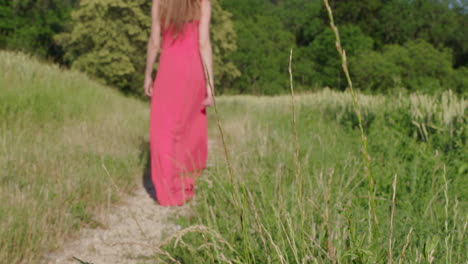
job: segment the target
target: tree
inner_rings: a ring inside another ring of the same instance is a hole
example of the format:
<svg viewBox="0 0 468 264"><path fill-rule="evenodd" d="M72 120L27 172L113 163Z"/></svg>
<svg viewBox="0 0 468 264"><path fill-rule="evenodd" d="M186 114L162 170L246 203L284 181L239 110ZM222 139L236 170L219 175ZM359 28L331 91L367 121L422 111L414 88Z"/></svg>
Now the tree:
<svg viewBox="0 0 468 264"><path fill-rule="evenodd" d="M229 55L237 50L237 35L235 31L231 13L224 10L221 6L218 1L212 1L212 11L213 15L212 17L211 36L213 44L214 68L215 81L217 86L217 90L223 93L224 89L223 84L230 83L242 75L234 63L230 59Z"/></svg>
<svg viewBox="0 0 468 264"><path fill-rule="evenodd" d="M42 57L51 57L58 62L63 54L61 49L53 42L53 36L62 31L70 16L71 8L75 5L77 0L19 0L15 1L7 0L0 0L0 47L10 49L34 53Z"/></svg>
<svg viewBox="0 0 468 264"><path fill-rule="evenodd" d="M238 51L232 54L230 58L241 69L242 75L236 82L230 85L238 92L243 93L268 94L275 94L288 89L288 77L287 73L290 48L294 46L294 35L286 31L282 30L282 26L279 20L269 16L256 16L252 18L246 18L236 21L236 30L239 36L238 43Z"/></svg>
<svg viewBox="0 0 468 264"><path fill-rule="evenodd" d="M333 9L336 22L340 25L349 24L353 24L360 27L364 34L368 35L372 35L376 27L380 24L379 17L379 11L383 6L385 1L381 0L332 0L331 3ZM324 7L322 9L322 18L326 21L328 21L328 15Z"/></svg>
<svg viewBox="0 0 468 264"><path fill-rule="evenodd" d="M452 54L450 50L446 49L439 51L429 43L423 40L417 40L413 41L409 41L403 45L398 45L394 44L385 46L382 52L373 51L368 53L364 53L351 59L350 63L354 82L358 88L387 93L396 88L405 88L412 91L422 91L428 93L432 93L449 88L461 93L464 85L467 84L466 69L454 70L452 66Z"/></svg>
<svg viewBox="0 0 468 264"><path fill-rule="evenodd" d="M128 93L142 94L141 88L146 60L146 47L149 35L151 20L151 1L145 0L82 0L79 8L72 13L72 23L70 31L56 36L56 41L65 47L65 58L70 65L95 77L110 85L115 86ZM222 10L217 1L213 1L213 21L212 32L215 74L215 79L218 83L223 80L237 77L239 74L235 66L226 59L227 54L236 49L236 37L230 18L230 14Z"/></svg>
<svg viewBox="0 0 468 264"><path fill-rule="evenodd" d="M308 46L301 49L301 55L305 58L310 58L313 62L311 70L311 79L317 84L321 86L329 86L334 88L345 89L346 87L346 81L343 74L341 66L341 61L336 51L335 40L335 36L331 29L327 28L311 42ZM346 51L348 58L350 58L358 54L369 52L373 49L374 42L373 39L363 33L360 28L354 25L348 25L340 27L340 33L343 47Z"/></svg>

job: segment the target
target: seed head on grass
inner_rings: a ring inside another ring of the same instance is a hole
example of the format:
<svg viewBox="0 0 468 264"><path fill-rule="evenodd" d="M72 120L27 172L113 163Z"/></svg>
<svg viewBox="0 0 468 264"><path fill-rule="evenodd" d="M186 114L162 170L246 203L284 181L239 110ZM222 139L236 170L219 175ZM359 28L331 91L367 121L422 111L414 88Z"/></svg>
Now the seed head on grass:
<svg viewBox="0 0 468 264"><path fill-rule="evenodd" d="M371 158L368 152L367 148L368 144L366 135L363 128L363 121L359 103L358 105L357 97L355 93L353 88L353 84L350 76L347 64L347 58L345 50L342 48L340 36L338 28L335 24L334 21L333 13L328 0L324 0L325 5L329 16L330 24L332 29L335 34L336 42L336 48L342 60L342 68L345 74L348 85L349 90L352 98L353 104L354 109L358 119L359 126L361 138L362 149L361 149L365 162L365 173L369 182L369 217L369 241L372 241L372 236L377 227L378 222L375 205L375 183L371 173Z"/></svg>

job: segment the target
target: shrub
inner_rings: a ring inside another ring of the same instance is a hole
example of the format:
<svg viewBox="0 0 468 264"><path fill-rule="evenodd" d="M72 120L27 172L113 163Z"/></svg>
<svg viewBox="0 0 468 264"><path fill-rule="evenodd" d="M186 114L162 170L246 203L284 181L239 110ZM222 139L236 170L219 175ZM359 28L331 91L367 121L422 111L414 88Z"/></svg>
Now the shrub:
<svg viewBox="0 0 468 264"><path fill-rule="evenodd" d="M341 69L341 61L337 54L335 46L335 36L331 29L326 29L314 39L308 47L302 49L302 53L304 57L309 58L314 62L312 70L314 82L321 86L326 86L343 89L347 88L346 81ZM372 39L364 34L359 27L352 25L348 25L341 28L341 36L344 48L347 52L348 57L354 56L355 54L364 53L372 50L374 43Z"/></svg>
<svg viewBox="0 0 468 264"><path fill-rule="evenodd" d="M452 88L457 91L462 90L467 81L464 73L467 71L463 69L456 71L452 68L452 53L449 49L438 50L428 43L423 40L408 41L404 46L396 45L388 45L380 52L374 51L367 53L362 52L357 56L351 59L351 72L354 78L353 79L357 87L374 91L383 92L390 92L396 88L403 87L413 91L419 91L427 93L433 93L440 92L448 87Z"/></svg>

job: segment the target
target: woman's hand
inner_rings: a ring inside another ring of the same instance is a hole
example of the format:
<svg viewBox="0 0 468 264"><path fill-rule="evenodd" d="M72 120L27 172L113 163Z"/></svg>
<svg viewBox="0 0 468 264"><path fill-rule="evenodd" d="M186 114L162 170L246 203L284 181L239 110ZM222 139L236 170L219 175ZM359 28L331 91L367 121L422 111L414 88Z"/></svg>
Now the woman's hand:
<svg viewBox="0 0 468 264"><path fill-rule="evenodd" d="M204 100L203 103L202 103L204 107L208 107L213 105L213 97L211 95L207 96Z"/></svg>
<svg viewBox="0 0 468 264"><path fill-rule="evenodd" d="M147 76L145 77L144 86L145 94L149 97L153 96L152 95L153 89L152 85L153 87L153 81L151 77L152 76Z"/></svg>

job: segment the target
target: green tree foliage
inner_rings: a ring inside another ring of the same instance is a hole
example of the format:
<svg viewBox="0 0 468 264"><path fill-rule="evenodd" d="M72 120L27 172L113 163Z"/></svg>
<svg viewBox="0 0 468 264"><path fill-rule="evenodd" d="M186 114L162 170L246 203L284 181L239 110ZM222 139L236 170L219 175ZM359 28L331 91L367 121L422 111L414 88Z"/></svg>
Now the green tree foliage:
<svg viewBox="0 0 468 264"><path fill-rule="evenodd" d="M303 68L304 61L310 60L314 63L310 63L311 68L300 69L299 73L307 75L307 71L312 71L311 78L307 80L303 77L301 77L302 85L310 85L314 82L321 86L328 86L342 89L346 88L346 81L341 68L341 60L336 52L335 43L335 36L331 29L327 29L320 34L307 46L301 48L299 60L300 61L299 65ZM352 57L356 54L365 53L372 50L374 43L373 39L364 34L359 27L352 25L341 27L341 34L343 48L347 51L347 56Z"/></svg>
<svg viewBox="0 0 468 264"><path fill-rule="evenodd" d="M419 89L429 92L449 88L460 91L466 88L463 74L467 65L468 38L468 14L466 5L459 1L452 0L331 0L335 15L343 40L343 45L350 60L357 61L368 61L372 67L367 67L363 64L355 64L359 71L354 77L356 82L373 91L387 91L391 85L399 85L412 90ZM242 77L230 86L239 92L269 93L288 92L289 86L283 82L289 79L282 65L287 65L290 46L296 49L293 66L296 83L305 89L327 86L339 89L346 89L334 42L334 37L329 28L328 16L321 0L223 0L223 6L234 14L234 21L239 38L239 50L231 57L242 73ZM410 54L410 59L414 64L410 66L390 60L388 51L392 46ZM272 35L280 35L285 33L294 34L295 42L290 44L276 40L272 42L264 40L264 36L269 39L273 39ZM420 68L438 65L439 69L432 73L425 72ZM268 27L261 17L268 17L268 23L276 26ZM441 80L451 75L453 81ZM424 54L424 58L418 58L417 52ZM279 64L275 69L269 63ZM262 87L269 86L269 88L258 88L258 83ZM416 63L421 63L419 70ZM385 71L390 74L384 76Z"/></svg>
<svg viewBox="0 0 468 264"><path fill-rule="evenodd" d="M380 23L379 14L380 9L383 7L383 0L334 0L330 1L333 9L335 18L338 24L353 24L359 26L364 33L369 35L373 33ZM328 19L328 15L324 8L322 8L321 16L326 22Z"/></svg>
<svg viewBox="0 0 468 264"><path fill-rule="evenodd" d="M462 5L463 1L443 0L391 0L387 1L379 0L336 0L332 2L335 9L335 14L339 24L351 23L357 25L362 29L364 33L372 37L376 42L379 48L389 44L403 44L410 40L423 39L438 48L447 47L451 48L455 54L455 67L467 66L468 39L468 15L466 3ZM328 19L324 9L321 14L324 20Z"/></svg>
<svg viewBox="0 0 468 264"><path fill-rule="evenodd" d="M129 1L124 0L91 0L82 1L79 8L72 13L72 27L69 33L60 34L56 38L57 42L64 46L66 51L65 58L74 68L81 70L109 84L120 88L127 92L137 88L142 81L141 73L143 72L145 60L145 53L149 32L150 18L149 13L151 1L142 0Z"/></svg>
<svg viewBox="0 0 468 264"><path fill-rule="evenodd" d="M151 21L151 1L145 0L89 0L81 2L80 6L72 15L72 26L71 30L56 37L57 42L64 46L66 50L65 58L72 66L100 79L106 83L117 87L126 92L141 94L141 88L145 64L146 49ZM218 82L237 77L239 73L234 65L226 60L226 54L236 49L236 37L230 19L230 14L222 10L217 2L213 0L213 40L216 74L215 78Z"/></svg>
<svg viewBox="0 0 468 264"><path fill-rule="evenodd" d="M232 20L232 14L223 9L217 0L212 1L212 14L211 36L213 44L213 52L215 83L216 81L217 89L221 92L225 91L223 85L227 83L232 83L235 79L241 75L241 73L233 62L229 59L229 55L237 50L237 35L234 28L234 24Z"/></svg>
<svg viewBox="0 0 468 264"><path fill-rule="evenodd" d="M224 0L222 3L225 8L232 11L236 30L238 37L238 49L229 57L241 72L242 75L232 83L227 84L232 92L241 93L270 94L281 93L288 84L288 67L289 49L293 47L295 37L293 33L286 30L282 21L275 17L274 6L267 1L233 0Z"/></svg>
<svg viewBox="0 0 468 264"><path fill-rule="evenodd" d="M15 1L9 0L0 0L0 48L4 48L34 53L42 57L52 57L59 61L63 53L60 47L56 45L53 40L54 35L64 30L64 24L68 21L72 7L76 4L77 0L19 0Z"/></svg>
<svg viewBox="0 0 468 264"><path fill-rule="evenodd" d="M282 26L280 22L269 16L257 16L253 18L246 18L236 23L236 29L239 36L237 52L233 53L230 57L242 72L242 76L231 85L232 88L241 93L270 94L275 94L281 92L287 85L288 55L288 51L292 46L294 42L294 35L286 31L281 30Z"/></svg>
<svg viewBox="0 0 468 264"><path fill-rule="evenodd" d="M418 90L426 92L430 92L440 90L444 87L449 87L461 93L468 80L468 75L462 76L466 72L465 68L458 70L453 69L452 64L452 53L448 48L440 51L424 40L407 41L403 46L394 44L385 46L382 52L372 51L368 53L362 53L351 61L355 83L357 87L371 90L388 92L395 88L404 87L414 91Z"/></svg>
<svg viewBox="0 0 468 264"><path fill-rule="evenodd" d="M395 86L415 90L433 92L449 88L463 93L468 92L465 75L468 68L468 9L466 1L454 0L330 0L349 60L353 62L351 72L360 88L376 92L393 90ZM328 16L321 0L213 0L213 18L212 33L217 91L224 93L240 93L273 94L289 92L288 66L290 48L295 49L293 65L295 81L299 89L328 86L337 89L346 89L329 24ZM149 30L151 0L83 0L70 19L70 9L80 0L0 0L0 48L26 50L67 64L128 92L140 91L146 46ZM67 31L57 36L56 42L52 42L52 35ZM391 50L404 56L391 56ZM424 67L434 69L430 73L423 71ZM398 59L411 61L411 65Z"/></svg>

